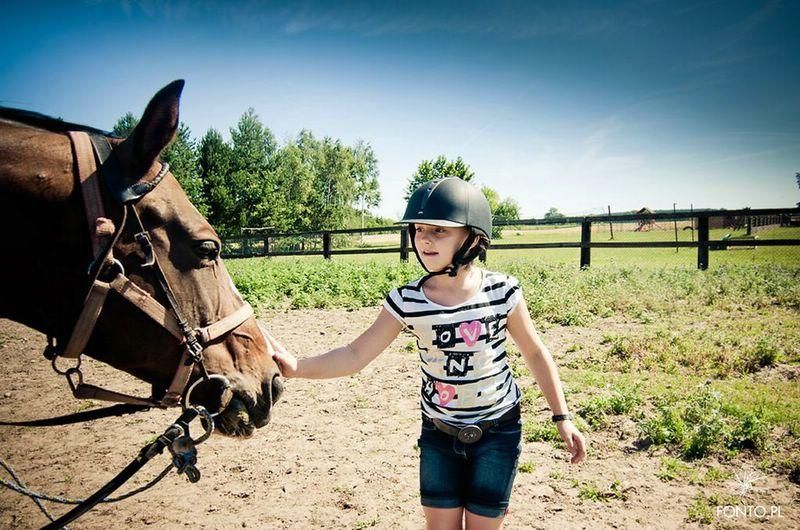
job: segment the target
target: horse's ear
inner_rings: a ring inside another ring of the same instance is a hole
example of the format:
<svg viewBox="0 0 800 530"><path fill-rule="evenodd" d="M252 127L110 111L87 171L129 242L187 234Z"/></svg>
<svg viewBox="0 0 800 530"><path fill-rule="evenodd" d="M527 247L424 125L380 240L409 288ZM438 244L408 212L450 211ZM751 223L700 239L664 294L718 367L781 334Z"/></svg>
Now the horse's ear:
<svg viewBox="0 0 800 530"><path fill-rule="evenodd" d="M133 161L141 170L146 171L158 157L162 151L173 139L177 130L179 121L179 107L180 97L185 83L184 80L176 80L166 86L156 93L149 103L141 119L128 139L132 144L132 155Z"/></svg>

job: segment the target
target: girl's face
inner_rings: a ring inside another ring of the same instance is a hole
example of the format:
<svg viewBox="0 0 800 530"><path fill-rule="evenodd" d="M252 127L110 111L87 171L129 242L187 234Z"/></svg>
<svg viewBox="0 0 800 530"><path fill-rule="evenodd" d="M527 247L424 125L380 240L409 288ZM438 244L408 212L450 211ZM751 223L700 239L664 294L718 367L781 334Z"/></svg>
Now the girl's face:
<svg viewBox="0 0 800 530"><path fill-rule="evenodd" d="M415 245L421 260L429 271L436 272L448 267L451 263L454 255L468 237L469 229L465 227L446 227L423 224L415 224Z"/></svg>

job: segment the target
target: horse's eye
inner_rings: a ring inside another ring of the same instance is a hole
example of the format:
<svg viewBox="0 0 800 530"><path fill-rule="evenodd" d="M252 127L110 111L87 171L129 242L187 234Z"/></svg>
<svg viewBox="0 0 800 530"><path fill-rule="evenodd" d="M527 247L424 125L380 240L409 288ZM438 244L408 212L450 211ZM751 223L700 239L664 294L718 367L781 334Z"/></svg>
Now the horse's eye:
<svg viewBox="0 0 800 530"><path fill-rule="evenodd" d="M204 259L215 260L219 255L219 245L216 241L210 240L206 240L195 244L194 249L197 255Z"/></svg>

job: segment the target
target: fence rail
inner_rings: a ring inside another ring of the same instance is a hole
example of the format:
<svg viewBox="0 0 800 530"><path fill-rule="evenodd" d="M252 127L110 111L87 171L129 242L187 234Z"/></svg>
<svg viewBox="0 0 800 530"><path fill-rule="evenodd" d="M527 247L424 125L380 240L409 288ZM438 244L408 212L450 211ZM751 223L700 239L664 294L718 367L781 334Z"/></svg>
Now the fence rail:
<svg viewBox="0 0 800 530"><path fill-rule="evenodd" d="M769 231L781 227L800 227L800 208L711 210L599 215L553 219L527 219L496 221L495 226L512 227L580 227L580 241L533 242L529 243L493 243L488 253L504 250L572 248L580 249L580 267L587 267L591 265L592 249L617 248L697 248L697 268L707 270L709 263L709 251L740 247L745 248L785 246L800 247L800 237L770 238L761 239L756 233ZM400 225L359 229L344 229L283 233L270 233L251 236L228 237L223 240L222 258L272 257L277 256L322 256L327 259L339 255L378 254L398 254L401 260L407 260L409 253L409 235L406 227ZM660 241L614 241L614 223L639 223L634 230L646 232L658 221L671 221L674 225L674 240ZM391 233L400 232L399 244L369 248L334 248L334 239L352 235ZM712 220L715 228L746 231L742 236L709 239ZM593 227L609 224L612 241L592 241ZM677 221L692 221L681 230L691 230L692 241L680 241ZM800 228L787 234L800 236Z"/></svg>

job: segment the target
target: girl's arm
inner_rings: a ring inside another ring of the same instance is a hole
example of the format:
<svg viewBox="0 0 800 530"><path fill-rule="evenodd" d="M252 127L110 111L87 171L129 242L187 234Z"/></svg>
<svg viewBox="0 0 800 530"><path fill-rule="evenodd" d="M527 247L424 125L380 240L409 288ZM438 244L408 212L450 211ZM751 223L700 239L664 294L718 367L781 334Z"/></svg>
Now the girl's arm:
<svg viewBox="0 0 800 530"><path fill-rule="evenodd" d="M520 300L508 316L507 323L507 329L540 387L551 409L553 414L566 414L568 410L556 365L549 351L540 338L529 315L524 298ZM582 435L569 419L556 422L559 432L572 454L572 463L579 463L585 455L585 441Z"/></svg>
<svg viewBox="0 0 800 530"><path fill-rule="evenodd" d="M279 366L284 377L296 377L316 379L333 378L354 374L361 370L387 348L403 328L402 324L383 308L371 326L352 342L344 346L333 349L323 354L309 358L297 359L264 330L264 334L274 351L273 358Z"/></svg>

